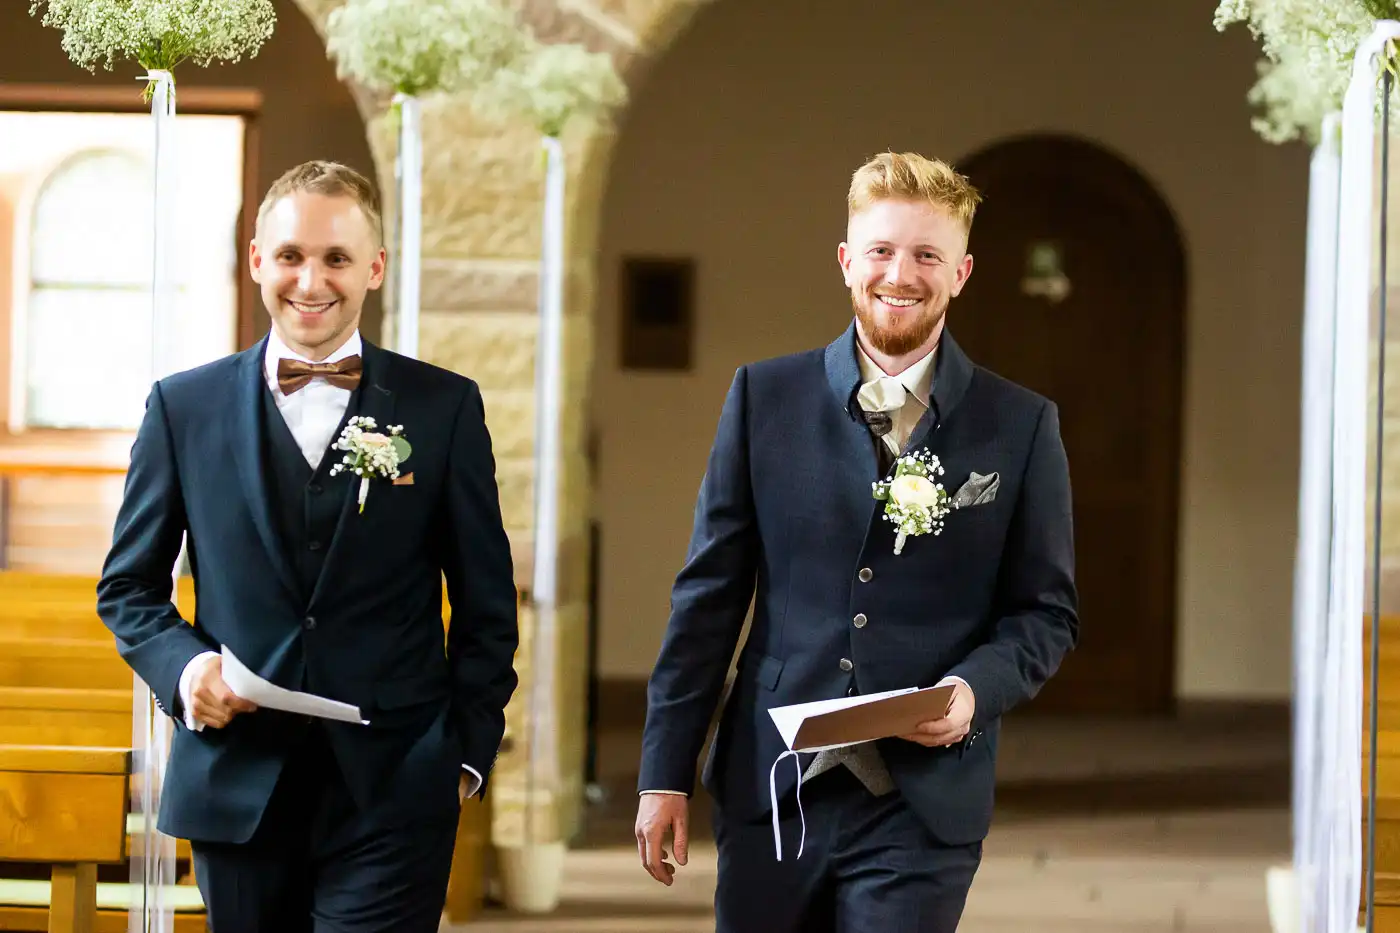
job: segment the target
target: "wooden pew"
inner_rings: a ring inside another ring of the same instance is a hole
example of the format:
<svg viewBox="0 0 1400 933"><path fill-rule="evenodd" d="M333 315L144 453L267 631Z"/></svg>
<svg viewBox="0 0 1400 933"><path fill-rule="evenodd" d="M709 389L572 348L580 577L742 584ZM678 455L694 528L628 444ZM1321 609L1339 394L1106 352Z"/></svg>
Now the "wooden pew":
<svg viewBox="0 0 1400 933"><path fill-rule="evenodd" d="M1376 804L1376 872L1374 929L1379 933L1400 933L1400 617L1381 616L1378 670ZM1369 774L1370 742L1370 661L1371 627L1369 618L1363 622L1363 701L1361 771L1363 802L1363 841L1367 830L1366 807L1371 795ZM1358 923L1364 922L1365 892L1363 887Z"/></svg>
<svg viewBox="0 0 1400 933"><path fill-rule="evenodd" d="M0 930L124 933L134 892L128 883L98 883L97 866L120 864L125 860L130 793L130 747L0 745L0 861L51 864L50 881L0 880ZM176 886L166 889L175 901L177 933L191 933L203 929L204 918L196 887Z"/></svg>
<svg viewBox="0 0 1400 933"><path fill-rule="evenodd" d="M59 744L130 744L132 672L117 654L112 636L95 613L96 580L89 577L0 572L0 742L44 741ZM476 915L485 897L486 850L489 845L490 808L488 803L470 799L463 805L445 912L453 923L464 923ZM181 577L176 590L176 602L184 619L194 618L193 581ZM189 861L188 841L177 839L177 857L183 864ZM133 837L139 836L140 826L129 825Z"/></svg>
<svg viewBox="0 0 1400 933"><path fill-rule="evenodd" d="M119 864L125 857L125 827L129 798L130 748L62 748L35 746L0 746L0 849L0 860L45 863L52 865L48 905L48 929L55 931L91 931L96 921L96 871L99 864Z"/></svg>

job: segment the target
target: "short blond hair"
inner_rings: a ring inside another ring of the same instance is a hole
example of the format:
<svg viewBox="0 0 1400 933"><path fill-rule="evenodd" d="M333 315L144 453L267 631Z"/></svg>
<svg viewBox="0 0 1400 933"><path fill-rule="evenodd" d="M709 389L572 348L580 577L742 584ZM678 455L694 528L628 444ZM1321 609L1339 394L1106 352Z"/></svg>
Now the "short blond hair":
<svg viewBox="0 0 1400 933"><path fill-rule="evenodd" d="M286 172L271 185L258 211L257 226L259 230L271 207L283 198L298 192L309 192L333 197L338 196L349 197L357 203L370 224L376 246L383 246L382 220L378 196L373 185L365 176L343 164L322 160L312 160L296 166Z"/></svg>
<svg viewBox="0 0 1400 933"><path fill-rule="evenodd" d="M963 228L965 232L969 232L981 195L967 177L956 172L951 165L941 160L932 160L916 153L884 152L870 159L853 174L848 194L848 217L853 216L878 201L892 199L925 202L947 211Z"/></svg>

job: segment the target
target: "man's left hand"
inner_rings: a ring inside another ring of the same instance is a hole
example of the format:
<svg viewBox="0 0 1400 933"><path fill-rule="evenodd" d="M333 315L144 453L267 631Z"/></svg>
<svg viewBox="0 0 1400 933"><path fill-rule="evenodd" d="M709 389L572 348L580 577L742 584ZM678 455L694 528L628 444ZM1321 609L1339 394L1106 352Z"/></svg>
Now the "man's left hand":
<svg viewBox="0 0 1400 933"><path fill-rule="evenodd" d="M954 690L948 712L943 718L929 721L920 724L916 733L905 735L900 737L929 747L937 747L953 745L965 738L968 734L975 709L975 698L971 689L963 683L954 683Z"/></svg>

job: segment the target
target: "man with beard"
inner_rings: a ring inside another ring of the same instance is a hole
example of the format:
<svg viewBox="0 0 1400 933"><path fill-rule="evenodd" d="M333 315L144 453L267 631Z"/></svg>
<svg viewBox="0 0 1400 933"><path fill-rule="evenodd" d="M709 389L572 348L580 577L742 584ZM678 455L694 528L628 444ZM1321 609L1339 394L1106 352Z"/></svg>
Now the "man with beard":
<svg viewBox="0 0 1400 933"><path fill-rule="evenodd" d="M675 871L663 846L670 832L677 865L687 864L689 809L696 766L752 598L753 623L704 768L703 784L712 797L720 875L715 900L718 933L952 933L957 927L990 824L999 726L1003 713L1036 694L1078 640L1068 468L1055 404L970 362L945 325L947 310L972 273L967 239L980 194L948 165L916 155L885 153L855 171L848 195L848 232L837 254L855 312L852 324L830 346L740 367L727 395L698 499L688 557L674 584L670 621L649 685L635 830L641 862L654 879L670 885ZM786 747L767 711L777 706L939 684L953 686L949 709L909 734L798 757L798 768L775 767ZM900 541L873 489L903 454L937 457L950 501L940 534L913 534Z"/></svg>

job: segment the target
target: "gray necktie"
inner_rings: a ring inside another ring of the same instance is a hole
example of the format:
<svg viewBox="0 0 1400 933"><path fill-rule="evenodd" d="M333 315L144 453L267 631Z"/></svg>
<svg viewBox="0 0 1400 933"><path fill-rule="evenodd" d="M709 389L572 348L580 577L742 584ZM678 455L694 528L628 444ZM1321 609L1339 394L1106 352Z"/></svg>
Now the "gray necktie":
<svg viewBox="0 0 1400 933"><path fill-rule="evenodd" d="M896 789L875 743L868 742L819 752L803 775L803 781L808 780L838 765L846 766L874 796L882 796ZM859 400L876 449L881 475L886 475L894 464L895 454L884 440L884 435L889 433L893 426L892 414L899 409L868 411L864 409L867 404L879 405L892 403L892 399L870 399L870 392L863 391Z"/></svg>

